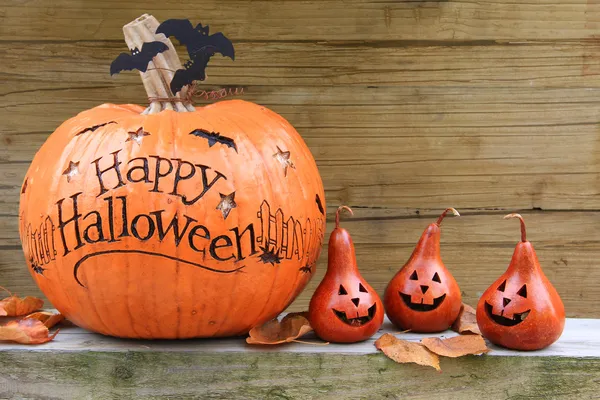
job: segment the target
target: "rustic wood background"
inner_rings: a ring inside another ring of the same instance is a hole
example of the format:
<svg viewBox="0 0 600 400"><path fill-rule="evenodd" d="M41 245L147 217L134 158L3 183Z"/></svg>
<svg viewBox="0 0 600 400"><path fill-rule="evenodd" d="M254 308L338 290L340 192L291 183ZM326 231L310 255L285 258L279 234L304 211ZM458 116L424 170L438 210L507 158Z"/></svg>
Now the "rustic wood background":
<svg viewBox="0 0 600 400"><path fill-rule="evenodd" d="M125 49L121 26L147 11L160 19L188 18L210 24L212 30L225 32L236 46L236 62L216 58L208 72L211 86L243 86L245 99L266 105L286 117L302 135L315 156L325 183L329 215L338 204L353 206L356 217L345 222L356 243L359 265L366 279L382 294L387 282L405 262L423 229L448 205L457 208L464 217L445 220L442 238L443 259L461 286L466 301L474 305L481 292L504 271L519 237L517 222L500 219L509 210L523 213L544 269L564 300L569 317L600 317L600 212L600 39L600 2L593 0L468 1L328 0L247 1L83 0L0 0L0 284L22 294L40 294L26 270L19 242L17 217L20 186L31 158L49 134L65 119L103 102L145 103L144 90L136 73L110 78L107 68L114 56ZM310 295L324 273L326 257L322 256L315 278L292 307L296 310L306 309Z"/></svg>

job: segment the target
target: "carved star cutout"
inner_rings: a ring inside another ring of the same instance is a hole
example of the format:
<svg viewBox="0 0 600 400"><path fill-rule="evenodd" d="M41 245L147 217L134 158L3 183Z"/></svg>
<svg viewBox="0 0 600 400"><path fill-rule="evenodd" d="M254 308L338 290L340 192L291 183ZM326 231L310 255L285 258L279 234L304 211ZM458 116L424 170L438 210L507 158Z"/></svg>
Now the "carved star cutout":
<svg viewBox="0 0 600 400"><path fill-rule="evenodd" d="M28 179L26 178L24 182L22 187L21 194L24 194L26 191L28 184Z"/></svg>
<svg viewBox="0 0 600 400"><path fill-rule="evenodd" d="M65 175L67 178L67 182L71 183L70 182L72 178L80 173L79 168L78 170L79 162L74 162L70 161L68 166L65 170L62 175Z"/></svg>
<svg viewBox="0 0 600 400"><path fill-rule="evenodd" d="M220 210L222 212L224 219L228 219L227 218L229 214L232 209L237 207L237 203L234 200L235 196L235 192L233 192L228 195L225 195L220 193L221 200L217 206L216 209Z"/></svg>
<svg viewBox="0 0 600 400"><path fill-rule="evenodd" d="M308 264L300 268L299 269L300 272L311 274L312 272L312 266Z"/></svg>
<svg viewBox="0 0 600 400"><path fill-rule="evenodd" d="M143 137L148 136L151 134L143 130L143 127L140 127L136 132L132 131L128 132L129 137L126 141L126 142L130 141L134 141L139 145L141 145L143 138Z"/></svg>
<svg viewBox="0 0 600 400"><path fill-rule="evenodd" d="M279 254L279 250L276 252L274 248L270 249L268 245L264 247L259 248L262 250L262 254L259 255L261 261L266 264L267 263L271 263L271 265L280 264L282 258Z"/></svg>
<svg viewBox="0 0 600 400"><path fill-rule="evenodd" d="M30 258L31 267L34 272L38 274L43 275L43 273L46 269L38 265L33 258Z"/></svg>
<svg viewBox="0 0 600 400"><path fill-rule="evenodd" d="M284 169L284 176L287 176L287 173L288 167L295 169L295 165L293 163L290 159L291 154L290 151L282 151L277 145L277 153L273 154L273 156L276 160L280 162L280 163Z"/></svg>

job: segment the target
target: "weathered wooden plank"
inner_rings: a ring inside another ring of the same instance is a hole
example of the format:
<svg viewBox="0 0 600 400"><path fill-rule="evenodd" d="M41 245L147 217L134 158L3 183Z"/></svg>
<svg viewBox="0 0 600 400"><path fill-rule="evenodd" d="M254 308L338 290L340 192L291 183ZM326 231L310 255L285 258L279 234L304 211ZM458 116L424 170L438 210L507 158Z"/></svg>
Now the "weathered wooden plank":
<svg viewBox="0 0 600 400"><path fill-rule="evenodd" d="M599 21L597 3L583 0L500 3L489 0L475 2L461 1L444 2L352 1L225 1L204 1L200 8L188 2L151 0L138 4L109 0L102 2L76 2L65 0L48 3L41 0L24 2L3 0L1 4L0 35L1 40L40 40L40 31L45 32L44 40L72 40L121 39L121 27L147 10L160 20L187 17L207 23L215 30L223 30L234 39L259 40L425 40L448 40L547 39L579 38L596 35Z"/></svg>
<svg viewBox="0 0 600 400"><path fill-rule="evenodd" d="M370 182L371 174L364 168L352 168L320 166L320 171L325 185L327 203L333 205L345 204L358 207L383 207L398 215L409 216L437 211L451 205L463 210L474 212L526 210L531 209L554 210L600 210L599 182L597 173L532 173L498 175L491 173L487 175L459 175L419 176L407 171L407 176L394 177L386 183L383 178L376 182ZM0 225L10 229L10 233L0 233L0 237L10 237L11 232L16 239L16 222L21 184L28 166L26 162L1 166L3 170L16 170L16 175L6 179L0 187L0 215L4 215L13 221L0 221Z"/></svg>
<svg viewBox="0 0 600 400"><path fill-rule="evenodd" d="M177 341L142 341L120 340L87 333L77 328L64 328L53 342L37 347L3 345L0 354L0 394L3 398L22 397L79 398L162 398L325 399L378 399L401 398L428 399L432 397L444 399L479 399L483 390L489 398L526 398L532 396L547 398L592 398L596 396L600 369L600 347L595 333L598 328L598 320L567 320L566 331L556 344L541 352L517 353L495 348L487 355L441 360L442 373L416 365L399 365L377 352L372 340L352 345L315 346L296 344L276 347L260 348L245 345L242 338ZM417 340L426 335L404 334L403 339ZM382 332L395 330L390 324ZM454 333L442 333L448 337Z"/></svg>
<svg viewBox="0 0 600 400"><path fill-rule="evenodd" d="M305 138L315 156L327 193L327 203L411 210L444 208L449 204L462 209L501 209L596 210L600 208L600 188L595 135L581 135L580 141L574 141L566 137L519 137L509 142L503 137L481 137L456 139L447 137L430 138L424 137L398 138L358 138L338 139L325 136ZM0 150L0 159L9 158L2 167L5 178L0 187L0 214L17 215L20 188L30 160L43 141L47 134L11 135L11 143ZM474 141L479 142L476 149L468 144Z"/></svg>
<svg viewBox="0 0 600 400"><path fill-rule="evenodd" d="M597 301L600 290L600 269L595 267L600 256L600 231L597 213L555 212L525 214L528 224L528 236L537 250L538 256L546 274L556 287L565 303L567 315L571 317L600 317ZM444 261L459 283L465 302L475 305L483 291L506 269L518 238L518 226L512 221L502 221L500 215L469 215L444 222L442 238L442 254ZM388 282L407 260L423 229L434 218L344 220L343 223L355 240L359 268L366 279L382 295ZM26 268L16 233L4 238L0 253L0 285L22 294L40 294ZM307 309L310 297L326 271L327 247L325 246L314 277L289 310L300 311ZM361 219L365 210L355 209L357 219ZM329 223L327 236L332 227ZM0 232L9 232L1 228Z"/></svg>
<svg viewBox="0 0 600 400"><path fill-rule="evenodd" d="M210 85L226 85L313 86L317 87L345 85L354 87L369 86L454 87L464 85L489 88L594 87L600 86L595 76L600 72L600 47L596 40L581 39L564 42L502 42L492 45L475 45L470 46L434 44L363 43L297 42L236 42L236 62L216 56L208 69ZM118 86L139 84L139 76L134 73L125 73L110 78L109 65L118 54L126 49L124 42L42 42L28 43L7 41L0 52L5 62L0 68L0 93L30 92L37 90L104 87L112 95ZM182 50L179 58L185 59L189 56ZM49 55L40 60L39 54Z"/></svg>
<svg viewBox="0 0 600 400"><path fill-rule="evenodd" d="M379 354L367 355L336 355L277 353L190 354L183 352L143 353L103 353L75 352L37 354L18 352L0 352L1 367L0 394L3 398L104 399L108 398L129 399L157 399L166 398L189 399L203 398L218 399L388 399L393 398L430 399L480 399L483 392L487 398L518 398L591 399L596 397L600 375L600 361L593 359L530 357L470 357L458 359L446 359L441 360L442 373L416 365L399 365Z"/></svg>
<svg viewBox="0 0 600 400"><path fill-rule="evenodd" d="M551 89L547 88L533 89L482 88L460 87L450 88L382 87L360 90L344 86L328 88L286 86L282 87L250 86L241 98L263 104L282 114L305 136L368 137L455 136L498 136L507 137L532 135L539 136L576 136L593 133L597 123L598 89ZM123 103L146 103L141 85L133 85L122 90L116 86L113 91L102 87L86 88L41 89L37 92L8 94L4 96L6 120L4 135L51 133L64 120L74 116L79 112L106 102ZM3 138L4 143L9 144L11 139ZM35 112L36 119L29 118ZM51 103L52 111L46 109Z"/></svg>
<svg viewBox="0 0 600 400"><path fill-rule="evenodd" d="M362 206L415 209L445 207L449 202L460 208L545 209L599 209L598 162L596 92L576 89L563 90L457 89L435 89L385 88L364 98L358 93L339 87L324 92L317 88L285 88L255 87L256 92L249 91L249 100L260 101L264 97L272 108L281 113L297 126L315 155L331 202ZM54 127L83 108L92 106L96 100L74 101L84 93L80 90L72 93L57 91L57 104L53 111L36 113L36 118L27 117L43 104L11 107L5 118L6 130L1 133L0 161L18 164L2 166L6 177L0 190L0 213L16 213L17 193L29 161ZM569 104L559 103L558 98L569 98ZM409 101L416 93L418 97L416 104ZM400 104L392 105L394 97L400 98ZM339 106L334 105L337 98L344 99Z"/></svg>
<svg viewBox="0 0 600 400"><path fill-rule="evenodd" d="M501 135L493 136L432 137L426 136L390 137L370 136L365 132L359 137L342 138L338 137L307 137L306 140L320 166L339 166L345 168L381 165L382 178L389 183L389 177L399 175L397 166L401 166L405 175L439 175L443 171L445 175L454 175L495 173L499 175L513 173L543 173L549 170L574 173L599 172L598 142L597 135L591 133L578 135L577 140L572 140L571 135L530 135L514 136L509 139ZM3 134L5 144L0 155L0 162L28 162L49 135L45 133L17 134ZM375 111L373 107L363 106L352 108L321 107L318 112L310 114L310 107L305 108L309 118L335 119L326 115L337 114L334 123L342 124L344 117L363 120L370 118ZM399 114L395 116L399 121L403 116ZM283 112L284 115L291 116L290 112ZM17 123L16 118L12 117L12 122Z"/></svg>

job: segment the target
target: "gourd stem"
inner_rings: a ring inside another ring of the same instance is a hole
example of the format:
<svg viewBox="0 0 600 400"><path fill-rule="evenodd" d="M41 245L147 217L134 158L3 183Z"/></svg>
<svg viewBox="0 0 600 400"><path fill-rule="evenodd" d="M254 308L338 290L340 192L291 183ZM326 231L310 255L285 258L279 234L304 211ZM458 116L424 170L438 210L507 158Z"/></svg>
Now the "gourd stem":
<svg viewBox="0 0 600 400"><path fill-rule="evenodd" d="M13 295L12 292L11 292L7 289L1 286L0 285L0 289L7 292L11 297Z"/></svg>
<svg viewBox="0 0 600 400"><path fill-rule="evenodd" d="M521 234L521 240L522 242L526 242L526 229L523 217L520 214L516 213L512 213L503 217L503 219L517 218L520 220Z"/></svg>
<svg viewBox="0 0 600 400"><path fill-rule="evenodd" d="M347 206L339 206L336 212L335 223L335 227L338 228L339 228L340 218L340 214L342 210L347 210L352 216L353 214L353 213L352 209Z"/></svg>
<svg viewBox="0 0 600 400"><path fill-rule="evenodd" d="M436 223L439 227L442 221L445 217L448 212L452 211L453 215L456 216L460 216L459 212L455 209L450 207L451 208L447 208L439 217Z"/></svg>
<svg viewBox="0 0 600 400"><path fill-rule="evenodd" d="M144 114L152 114L167 110L172 110L180 112L194 111L194 107L190 103L188 96L188 88L184 87L176 96L170 91L170 83L174 75L175 71L182 68L179 58L171 41L162 34L156 34L159 23L152 15L144 14L123 27L125 41L130 49L136 48L141 49L145 42L160 41L166 44L170 49L155 56L151 62L146 72L139 71L150 103Z"/></svg>

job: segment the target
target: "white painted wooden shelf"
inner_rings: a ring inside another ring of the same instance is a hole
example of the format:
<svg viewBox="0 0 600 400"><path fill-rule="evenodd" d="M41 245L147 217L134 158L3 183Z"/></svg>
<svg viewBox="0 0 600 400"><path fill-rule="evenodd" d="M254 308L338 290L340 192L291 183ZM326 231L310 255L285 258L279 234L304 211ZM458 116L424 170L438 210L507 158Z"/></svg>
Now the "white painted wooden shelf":
<svg viewBox="0 0 600 400"><path fill-rule="evenodd" d="M274 346L248 345L243 337L208 339L168 340L138 340L114 338L94 333L75 326L62 327L60 332L54 340L43 345L31 346L15 344L0 344L0 350L13 350L38 352L51 351L86 351L109 352L136 351L150 351L217 352L266 352L361 354L378 353L373 342L384 333L395 333L400 338L411 341L417 341L426 337L452 337L458 334L450 330L435 334L401 333L386 319L380 331L367 341L351 344L331 344L322 346L299 343L292 343ZM570 357L600 357L600 319L567 319L564 332L558 341L546 349L526 352L509 350L487 343L492 350L487 356L523 356L532 357L547 356ZM302 340L317 340L310 334L302 338Z"/></svg>

